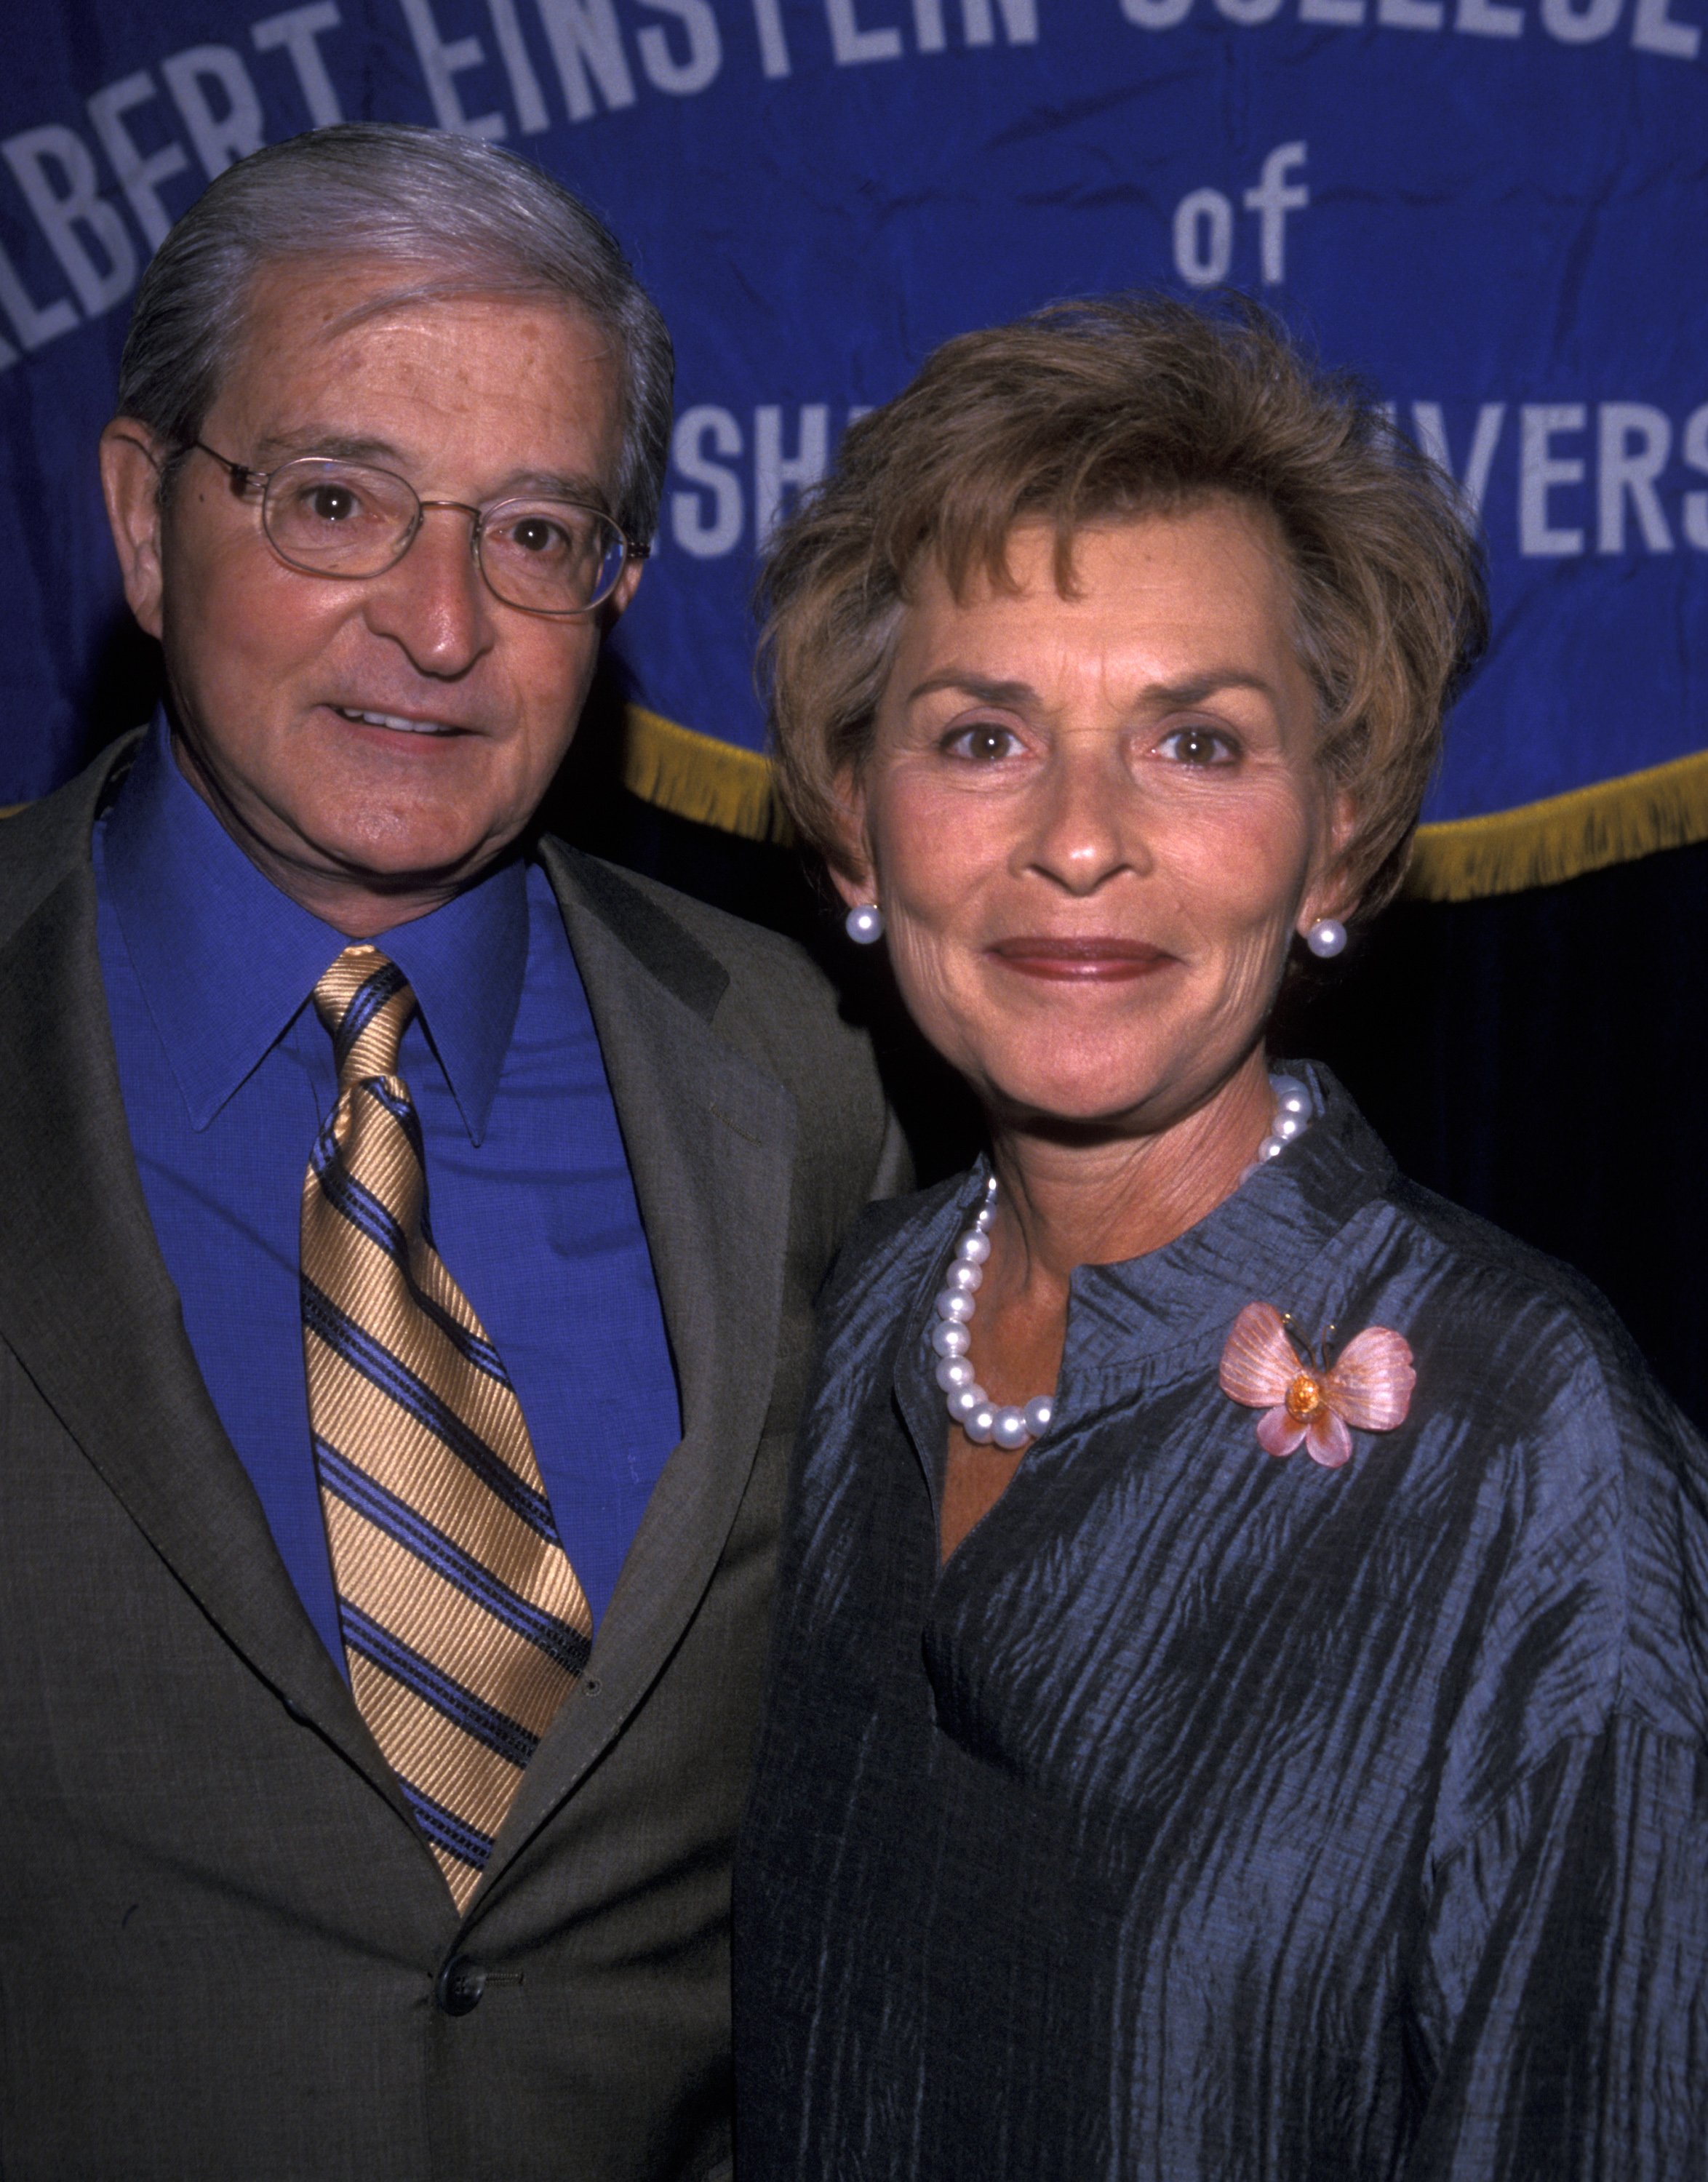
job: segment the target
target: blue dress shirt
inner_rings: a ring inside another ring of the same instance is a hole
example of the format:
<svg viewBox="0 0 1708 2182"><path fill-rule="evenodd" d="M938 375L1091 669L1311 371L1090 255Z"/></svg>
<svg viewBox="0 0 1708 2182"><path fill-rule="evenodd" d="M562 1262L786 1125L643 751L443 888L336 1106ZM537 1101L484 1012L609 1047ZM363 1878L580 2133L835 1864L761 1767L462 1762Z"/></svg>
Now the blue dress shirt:
<svg viewBox="0 0 1708 2182"><path fill-rule="evenodd" d="M213 1403L258 1493L289 1575L340 1669L345 1662L309 1436L298 1287L300 1199L310 1146L337 1096L331 1042L309 1001L314 983L349 940L279 891L253 865L179 771L164 720L157 720L94 840L100 959L125 1109L147 1207ZM649 1496L680 1431L676 1387L652 1268L596 1033L555 898L542 871L513 858L446 905L375 940L408 977L419 1003L399 1056L424 1131L435 1243L502 1356L518 1393L561 1535L598 1621Z"/></svg>

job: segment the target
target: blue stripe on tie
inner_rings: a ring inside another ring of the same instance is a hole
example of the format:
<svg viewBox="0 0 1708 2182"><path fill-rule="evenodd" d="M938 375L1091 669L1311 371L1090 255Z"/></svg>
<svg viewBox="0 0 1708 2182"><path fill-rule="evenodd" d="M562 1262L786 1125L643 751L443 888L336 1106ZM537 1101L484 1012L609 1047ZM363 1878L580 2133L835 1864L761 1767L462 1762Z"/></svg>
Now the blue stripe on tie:
<svg viewBox="0 0 1708 2182"><path fill-rule="evenodd" d="M300 1282L304 1326L316 1334L333 1353L385 1393L418 1422L437 1437L501 1501L542 1537L560 1542L548 1501L515 1475L459 1416L387 1349L337 1308L304 1273Z"/></svg>
<svg viewBox="0 0 1708 2182"><path fill-rule="evenodd" d="M418 1824L428 1839L462 1862L477 1869L483 1869L491 1854L492 1838L483 1834L400 1775L399 1783Z"/></svg>
<svg viewBox="0 0 1708 2182"><path fill-rule="evenodd" d="M537 1738L521 1725L472 1693L341 1596L337 1602L346 1646L374 1664L484 1745L519 1768L525 1767L537 1745Z"/></svg>
<svg viewBox="0 0 1708 2182"><path fill-rule="evenodd" d="M335 1055L341 1071L344 1059L369 1022L408 983L402 972L391 961L384 961L358 986L339 1022L335 1037Z"/></svg>
<svg viewBox="0 0 1708 2182"><path fill-rule="evenodd" d="M362 1087L408 1134L413 1148L419 1154L420 1137L419 1119L412 1101L407 1094L401 1097L391 1090L385 1079L378 1076L361 1079Z"/></svg>
<svg viewBox="0 0 1708 2182"><path fill-rule="evenodd" d="M362 1079L377 1101L400 1122L407 1122L414 1116L413 1103L407 1095L401 1096L391 1091L385 1077L378 1076Z"/></svg>
<svg viewBox="0 0 1708 2182"><path fill-rule="evenodd" d="M322 1485L387 1535L574 1675L583 1671L591 1648L589 1640L578 1630L512 1591L495 1573L317 1435L313 1442Z"/></svg>
<svg viewBox="0 0 1708 2182"><path fill-rule="evenodd" d="M424 1138L419 1119L407 1091L402 1097L391 1092L382 1077L363 1078L358 1088L364 1092L402 1128L424 1178L424 1192L418 1220L423 1239L432 1246L429 1213L425 1198L424 1182L426 1166Z"/></svg>
<svg viewBox="0 0 1708 2182"><path fill-rule="evenodd" d="M343 1164L329 1131L322 1133L311 1155L319 1187L331 1206L392 1260L404 1277L412 1299L470 1364L507 1387L511 1383L496 1351L488 1341L462 1326L417 1285L410 1264L408 1241L402 1229L384 1202L354 1178Z"/></svg>

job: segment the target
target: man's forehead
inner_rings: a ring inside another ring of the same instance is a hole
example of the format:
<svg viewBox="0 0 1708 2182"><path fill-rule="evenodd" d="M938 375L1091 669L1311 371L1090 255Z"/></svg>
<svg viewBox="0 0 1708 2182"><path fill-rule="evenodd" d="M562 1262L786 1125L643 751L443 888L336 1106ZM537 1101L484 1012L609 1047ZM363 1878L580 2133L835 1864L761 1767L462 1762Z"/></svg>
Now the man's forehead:
<svg viewBox="0 0 1708 2182"><path fill-rule="evenodd" d="M542 283L419 262L288 258L261 265L252 279L244 311L250 333L287 331L302 340L332 342L364 325L432 318L442 311L467 318L543 314L573 333L588 363L616 360L617 345L609 330L570 296Z"/></svg>
<svg viewBox="0 0 1708 2182"><path fill-rule="evenodd" d="M297 455L322 451L410 471L443 445L489 434L509 490L566 490L569 497L605 499L615 479L596 478L615 458L623 411L619 348L613 335L561 292L518 283L502 287L459 269L357 261L330 264L284 261L261 269L249 290L242 338L214 402L210 419L245 436L242 459L263 469Z"/></svg>

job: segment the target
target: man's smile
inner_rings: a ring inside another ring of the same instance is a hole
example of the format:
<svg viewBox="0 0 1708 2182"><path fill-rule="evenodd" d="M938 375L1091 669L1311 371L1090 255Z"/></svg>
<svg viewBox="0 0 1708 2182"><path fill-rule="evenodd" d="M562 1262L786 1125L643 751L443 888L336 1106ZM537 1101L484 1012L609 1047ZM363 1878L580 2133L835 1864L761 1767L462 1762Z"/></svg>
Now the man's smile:
<svg viewBox="0 0 1708 2182"><path fill-rule="evenodd" d="M352 723L396 730L416 735L447 737L471 732L461 723L335 705L329 707L343 718Z"/></svg>

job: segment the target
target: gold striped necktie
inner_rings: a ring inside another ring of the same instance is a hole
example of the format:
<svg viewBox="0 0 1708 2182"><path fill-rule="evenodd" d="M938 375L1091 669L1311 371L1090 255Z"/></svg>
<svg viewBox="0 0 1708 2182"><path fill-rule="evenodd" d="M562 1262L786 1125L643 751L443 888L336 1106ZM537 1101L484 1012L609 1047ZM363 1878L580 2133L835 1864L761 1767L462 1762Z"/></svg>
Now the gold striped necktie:
<svg viewBox="0 0 1708 2182"><path fill-rule="evenodd" d="M593 1629L587 1600L559 1539L520 1406L498 1354L430 1242L420 1123L396 1066L400 1039L416 1004L403 974L373 946L347 947L314 988L314 1006L334 1040L340 1093L309 1162L302 1204L301 1284L310 1422L347 1660L358 1705L402 1786L459 1909L466 1908L531 1753L586 1663Z"/></svg>

